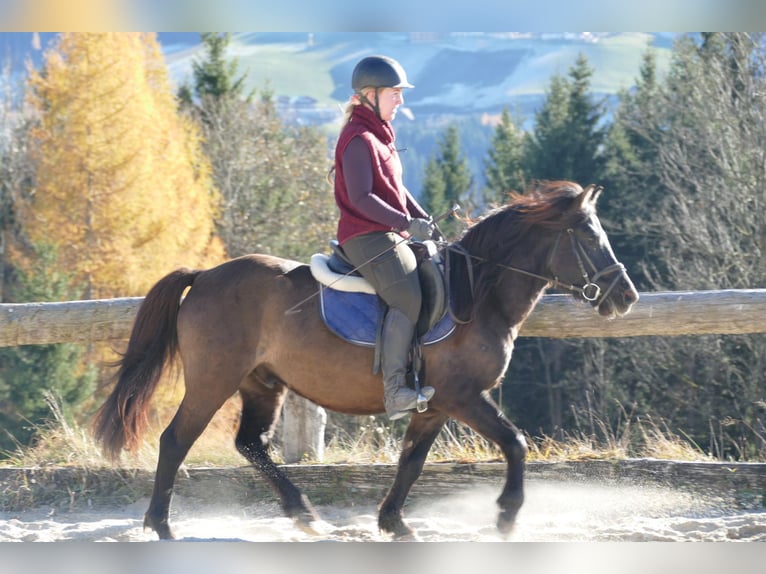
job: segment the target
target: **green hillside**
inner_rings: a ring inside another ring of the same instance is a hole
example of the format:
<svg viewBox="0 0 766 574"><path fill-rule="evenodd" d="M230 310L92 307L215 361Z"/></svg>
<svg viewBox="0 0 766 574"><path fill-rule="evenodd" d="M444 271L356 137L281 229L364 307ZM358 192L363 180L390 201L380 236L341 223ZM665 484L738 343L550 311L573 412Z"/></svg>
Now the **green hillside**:
<svg viewBox="0 0 766 574"><path fill-rule="evenodd" d="M661 45L656 36L646 33L621 33L590 36L581 34L568 36L479 34L337 33L241 33L233 36L229 55L238 59L241 71L246 72L250 86L259 89L268 86L276 95L291 98L303 96L315 99L320 107L338 106L350 95L349 80L353 65L363 56L378 53L391 55L402 62L416 88L407 94L406 102L417 114L446 113L498 112L518 97L542 97L552 74L566 74L580 53L584 53L594 70L592 85L594 92L613 94L632 85L637 77L643 55L650 45L655 45L660 74L665 70L669 59L669 47ZM172 75L179 82L189 77L193 59L200 56L200 46L167 55Z"/></svg>

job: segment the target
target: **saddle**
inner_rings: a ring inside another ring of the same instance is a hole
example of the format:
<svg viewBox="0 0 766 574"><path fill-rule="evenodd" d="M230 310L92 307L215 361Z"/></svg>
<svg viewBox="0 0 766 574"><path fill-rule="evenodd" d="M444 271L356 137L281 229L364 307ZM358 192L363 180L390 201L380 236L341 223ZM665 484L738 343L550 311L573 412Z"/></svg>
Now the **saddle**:
<svg viewBox="0 0 766 574"><path fill-rule="evenodd" d="M310 267L312 274L320 285L320 301L323 320L331 331L348 342L363 346L378 347L381 329L387 306L376 293L372 285L354 270L354 266L347 258L336 240L330 242L331 255L317 253L311 256ZM455 326L448 313L447 291L444 276L443 263L433 241L409 243L418 260L418 273L424 298L416 328L416 338L422 346L439 342L451 334Z"/></svg>

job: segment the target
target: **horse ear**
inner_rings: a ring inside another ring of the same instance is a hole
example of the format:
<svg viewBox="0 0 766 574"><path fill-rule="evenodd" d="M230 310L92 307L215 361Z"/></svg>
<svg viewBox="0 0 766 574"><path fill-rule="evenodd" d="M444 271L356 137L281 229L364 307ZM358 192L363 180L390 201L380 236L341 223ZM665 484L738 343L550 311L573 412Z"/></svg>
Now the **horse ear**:
<svg viewBox="0 0 766 574"><path fill-rule="evenodd" d="M603 187L590 184L584 190L580 197L581 206L584 207L587 205L589 205L595 208L595 206L600 196L603 191Z"/></svg>

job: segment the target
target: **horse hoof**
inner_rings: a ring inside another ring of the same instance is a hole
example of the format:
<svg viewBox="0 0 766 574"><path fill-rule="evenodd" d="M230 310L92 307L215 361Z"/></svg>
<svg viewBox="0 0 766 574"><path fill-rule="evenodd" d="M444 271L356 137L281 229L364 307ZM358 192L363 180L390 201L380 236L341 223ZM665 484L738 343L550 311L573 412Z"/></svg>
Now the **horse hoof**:
<svg viewBox="0 0 766 574"><path fill-rule="evenodd" d="M174 540L175 536L171 529L166 521L156 522L146 514L143 526L144 533L151 530L157 533L160 540Z"/></svg>
<svg viewBox="0 0 766 574"><path fill-rule="evenodd" d="M497 529L502 537L507 539L513 530L515 526L515 517L511 518L505 517L501 514L498 518L497 523Z"/></svg>
<svg viewBox="0 0 766 574"><path fill-rule="evenodd" d="M399 541L418 541L417 535L414 530L405 524L399 515L392 517L386 517L380 516L379 519L378 525L380 532L391 536L392 540Z"/></svg>
<svg viewBox="0 0 766 574"><path fill-rule="evenodd" d="M315 527L316 522L306 522L303 520L298 519L294 519L294 525L300 530L306 534L313 536L319 536L322 534L319 529Z"/></svg>
<svg viewBox="0 0 766 574"><path fill-rule="evenodd" d="M394 535L392 540L398 542L422 542L422 540L419 536L416 531L409 529L409 533L398 535Z"/></svg>
<svg viewBox="0 0 766 574"><path fill-rule="evenodd" d="M322 520L305 495L301 495L301 500L299 505L290 509L286 509L286 514L291 517L295 526L302 531L311 535L322 535L321 528Z"/></svg>

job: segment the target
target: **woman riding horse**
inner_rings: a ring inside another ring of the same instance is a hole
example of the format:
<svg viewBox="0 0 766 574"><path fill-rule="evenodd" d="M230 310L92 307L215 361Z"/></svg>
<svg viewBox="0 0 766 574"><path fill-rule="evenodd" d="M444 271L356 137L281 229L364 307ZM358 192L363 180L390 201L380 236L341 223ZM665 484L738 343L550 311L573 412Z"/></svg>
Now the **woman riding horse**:
<svg viewBox="0 0 766 574"><path fill-rule="evenodd" d="M168 519L176 474L188 452L218 410L237 392L242 400L242 412L235 442L240 453L255 467L278 495L284 512L300 527L309 529L318 516L309 501L272 459L268 448L288 389L328 409L347 414L368 415L385 411L380 379L370 368L375 350L344 342L325 326L316 295L318 286L307 264L262 254L253 253L205 270L177 269L158 281L143 300L117 373L117 383L96 416L95 435L111 458L139 445L147 423L149 403L166 367L181 357L186 393L172 421L162 433L154 489L143 523L164 539L174 537ZM571 182L547 182L473 224L459 241L446 247L458 254L447 278L454 300L455 315L464 321L450 336L424 348L425 382L436 390L427 411L410 416L394 482L378 509L379 530L404 540L415 535L403 519L403 508L410 489L419 476L431 446L450 417L466 425L497 445L507 461L506 481L498 499L498 530L509 532L524 501L523 475L527 449L523 435L492 400L488 391L503 381L520 328L546 289L553 285L570 291L575 299L591 305L604 318L626 314L639 297L623 265L618 262L595 212L600 189ZM287 312L307 300L300 312Z"/></svg>
<svg viewBox="0 0 766 574"><path fill-rule="evenodd" d="M391 121L404 101L403 88L412 88L401 65L394 59L383 56L371 56L363 59L355 66L352 76L353 95L348 106L345 124L341 131L335 153L335 197L340 213L337 232L338 240L346 256L389 307L383 325L381 341L381 362L386 414L392 420L403 417L418 405L418 393L407 386L406 377L409 355L421 306L422 299L416 259L406 240L411 237L422 240L431 238L434 228L431 219L402 183L402 169L395 143L395 134ZM436 391L427 385L420 390L426 402L430 400Z"/></svg>

